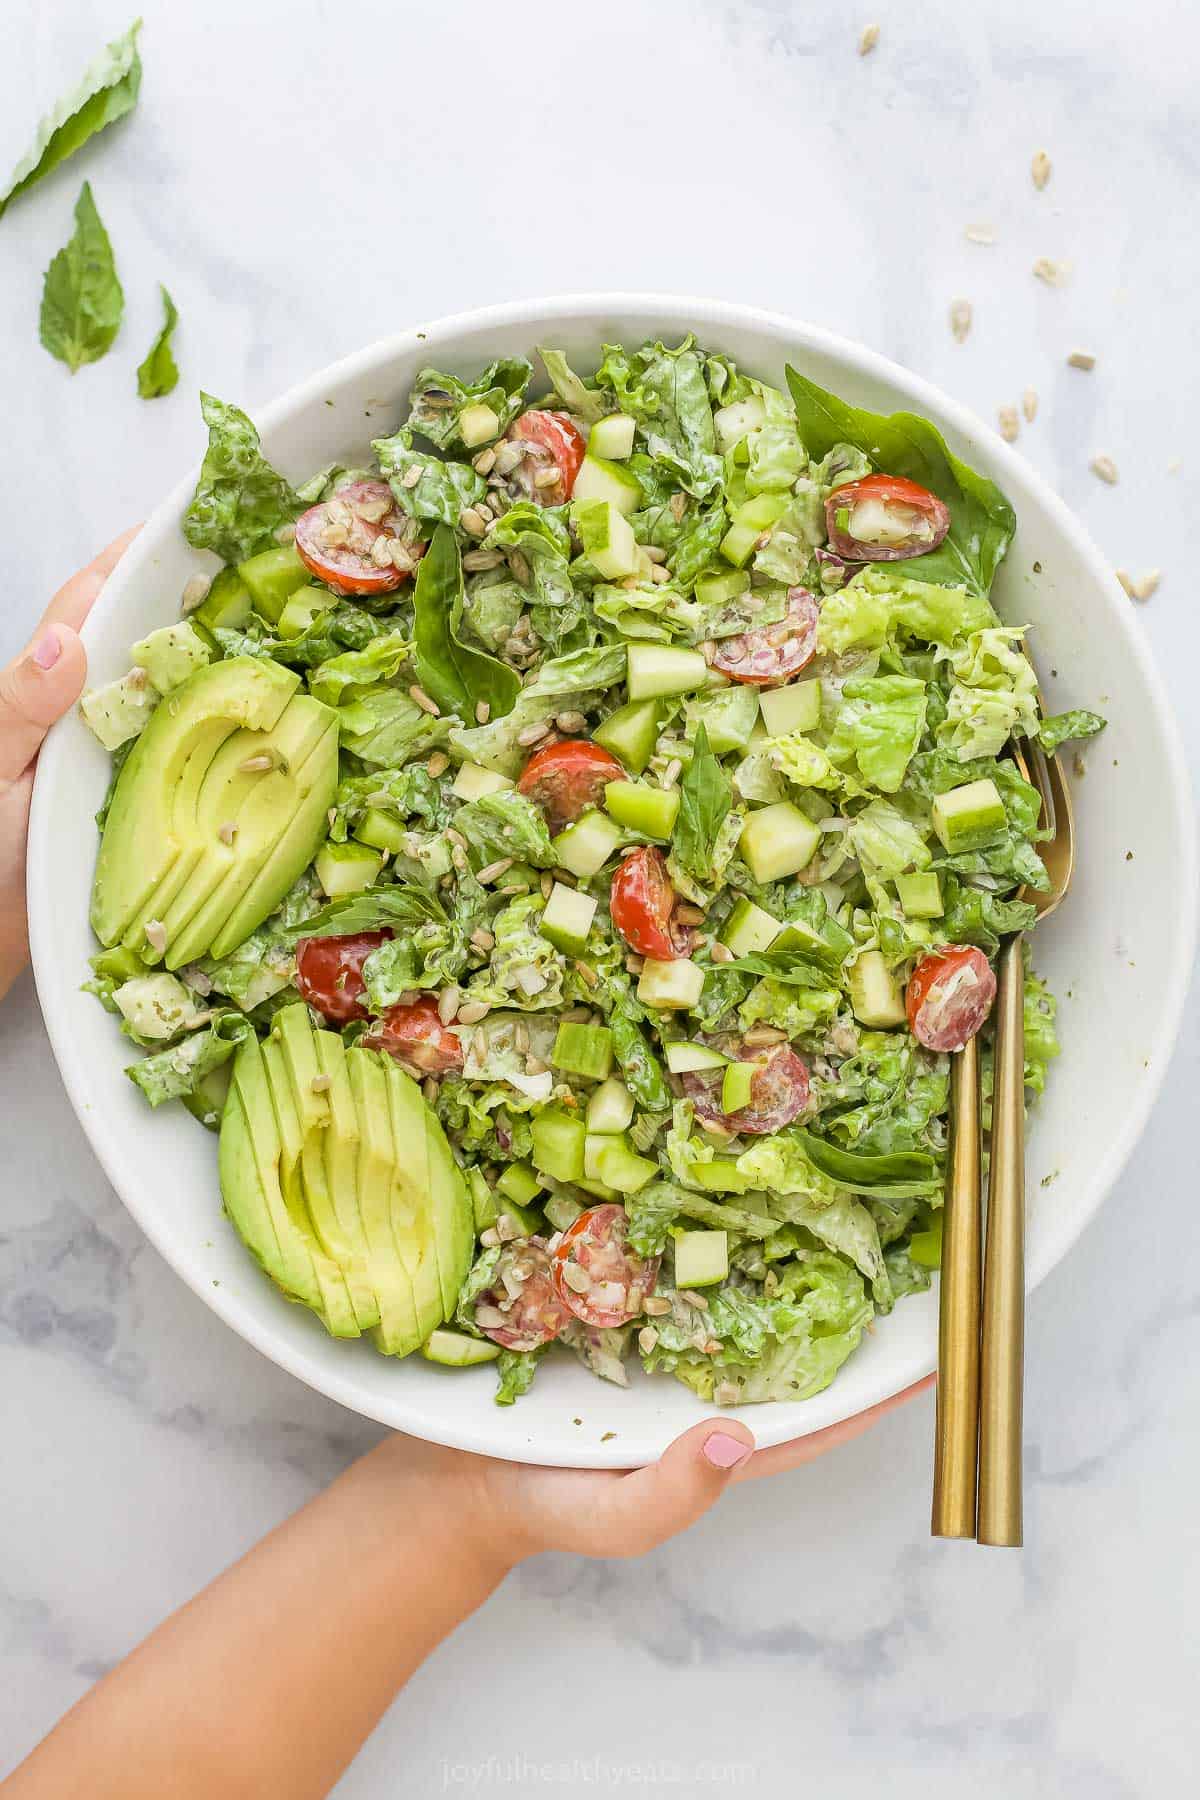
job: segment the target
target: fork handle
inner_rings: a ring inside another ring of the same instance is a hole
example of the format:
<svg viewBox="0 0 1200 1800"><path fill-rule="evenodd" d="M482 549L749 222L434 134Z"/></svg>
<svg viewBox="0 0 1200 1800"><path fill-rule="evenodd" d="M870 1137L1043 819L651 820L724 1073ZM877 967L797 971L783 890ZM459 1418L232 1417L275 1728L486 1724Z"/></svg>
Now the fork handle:
<svg viewBox="0 0 1200 1800"><path fill-rule="evenodd" d="M980 1410L978 1541L983 1544L1014 1547L1022 1544L1022 1426L1025 1281L1024 1272L1025 1206L1024 1169L1024 976L1021 934L1007 940L1000 952L994 1059L994 1078L984 1280Z"/></svg>
<svg viewBox="0 0 1200 1800"><path fill-rule="evenodd" d="M979 1394L981 1253L981 1104L979 1043L974 1037L952 1058L949 1167L943 1221L943 1247L940 1283L939 1344L931 1534L937 1536L971 1539L975 1537Z"/></svg>

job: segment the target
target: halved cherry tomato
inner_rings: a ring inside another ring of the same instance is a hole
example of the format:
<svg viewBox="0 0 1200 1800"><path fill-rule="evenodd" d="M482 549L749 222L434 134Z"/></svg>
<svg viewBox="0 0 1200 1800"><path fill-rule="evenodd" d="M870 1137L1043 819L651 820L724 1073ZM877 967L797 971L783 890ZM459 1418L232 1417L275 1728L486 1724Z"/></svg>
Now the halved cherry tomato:
<svg viewBox="0 0 1200 1800"><path fill-rule="evenodd" d="M602 804L606 783L625 779L625 768L610 752L587 740L564 740L537 751L531 756L519 780L519 789L542 809L552 832L557 833L589 807Z"/></svg>
<svg viewBox="0 0 1200 1800"><path fill-rule="evenodd" d="M708 655L710 665L734 680L745 684L764 685L788 681L811 660L816 650L820 606L812 594L801 586L788 590L788 611L777 624L716 641Z"/></svg>
<svg viewBox="0 0 1200 1800"><path fill-rule="evenodd" d="M996 977L983 951L973 946L949 946L926 955L917 965L909 981L906 994L907 1017L914 1036L925 1047L936 1052L954 1052L962 1049L984 1024L997 991Z"/></svg>
<svg viewBox="0 0 1200 1800"><path fill-rule="evenodd" d="M639 847L620 861L613 876L610 892L610 911L613 923L635 954L658 960L675 960L688 954L689 933L671 921L678 898L668 876L665 857L658 848Z"/></svg>
<svg viewBox="0 0 1200 1800"><path fill-rule="evenodd" d="M296 985L305 1001L335 1024L368 1018L368 1012L363 1000L366 992L361 970L366 957L392 935L388 930L341 936L311 937L298 941Z"/></svg>
<svg viewBox="0 0 1200 1800"><path fill-rule="evenodd" d="M569 500L586 451L585 441L571 418L564 413L533 409L518 417L508 431L508 437L536 447L514 473L514 477L532 498L542 505L559 505ZM535 476L552 467L556 467L559 478L557 484L538 487Z"/></svg>
<svg viewBox="0 0 1200 1800"><path fill-rule="evenodd" d="M385 482L361 481L344 486L329 500L312 507L297 520L295 544L298 555L314 575L340 596L377 594L394 591L408 578L425 545L405 545L399 536L407 521Z"/></svg>
<svg viewBox="0 0 1200 1800"><path fill-rule="evenodd" d="M492 1287L482 1293L476 1303L475 1321L479 1329L492 1340L513 1351L530 1351L556 1337L571 1320L571 1313L558 1296L552 1274L549 1252L540 1240L528 1237L506 1245L498 1258Z"/></svg>
<svg viewBox="0 0 1200 1800"><path fill-rule="evenodd" d="M427 1073L440 1074L463 1067L464 1055L460 1039L442 1024L436 1004L431 998L423 998L414 1002L390 1008L361 1040L363 1047L383 1051Z"/></svg>
<svg viewBox="0 0 1200 1800"><path fill-rule="evenodd" d="M877 473L837 487L826 501L826 518L830 547L839 555L849 560L877 562L900 560L929 553L939 546L949 531L950 513L943 501L928 490L907 478Z"/></svg>
<svg viewBox="0 0 1200 1800"><path fill-rule="evenodd" d="M685 1094L693 1101L695 1113L700 1119L734 1132L756 1135L778 1131L794 1121L808 1106L810 1086L808 1067L786 1044L767 1050L742 1044L734 1053L736 1060L758 1064L752 1080L750 1104L729 1114L721 1107L722 1072L689 1073L682 1076Z"/></svg>
<svg viewBox="0 0 1200 1800"><path fill-rule="evenodd" d="M605 1204L582 1212L564 1232L553 1254L553 1284L559 1300L578 1318L594 1328L619 1327L640 1314L644 1297L654 1289L661 1258L642 1259L626 1243L627 1219L623 1205Z"/></svg>

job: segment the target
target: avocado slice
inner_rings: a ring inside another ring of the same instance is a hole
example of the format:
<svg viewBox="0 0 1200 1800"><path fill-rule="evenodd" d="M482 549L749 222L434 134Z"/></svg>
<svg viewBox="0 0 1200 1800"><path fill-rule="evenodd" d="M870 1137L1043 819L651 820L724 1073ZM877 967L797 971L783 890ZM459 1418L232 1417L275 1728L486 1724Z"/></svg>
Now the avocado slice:
<svg viewBox="0 0 1200 1800"><path fill-rule="evenodd" d="M347 1068L344 1042L336 1032L318 1031L313 1033L315 1052L320 1075L328 1080L329 1124L323 1135L324 1176L345 1249L342 1266L361 1330L366 1331L380 1323L380 1306L370 1277L369 1250L358 1208L357 1189L357 1162L360 1131Z"/></svg>
<svg viewBox="0 0 1200 1800"><path fill-rule="evenodd" d="M426 1122L429 1112L416 1083L389 1058L385 1070L394 1150L391 1203L391 1225L397 1251L407 1271L415 1307L421 1342L445 1319L435 1234L430 1229L431 1182Z"/></svg>
<svg viewBox="0 0 1200 1800"><path fill-rule="evenodd" d="M406 1355L429 1335L418 1327L416 1305L408 1273L400 1259L391 1226L392 1185L394 1145L384 1062L376 1053L355 1049L347 1053L347 1063L360 1133L357 1166L358 1209L368 1247L371 1280L379 1304L380 1322L371 1337L385 1354Z"/></svg>
<svg viewBox="0 0 1200 1800"><path fill-rule="evenodd" d="M232 1083L222 1114L219 1154L220 1183L226 1210L242 1238L266 1272L288 1296L320 1311L321 1296L308 1243L296 1230L280 1187L281 1142L261 1047L256 1038L248 1038L236 1053Z"/></svg>
<svg viewBox="0 0 1200 1800"><path fill-rule="evenodd" d="M303 1179L305 1136L301 1114L295 1104L286 1060L278 1042L272 1038L262 1043L261 1052L280 1145L279 1185L289 1218L298 1236L307 1244L320 1297L319 1312L332 1336L351 1337L360 1335L342 1270L323 1244L318 1224L311 1211Z"/></svg>

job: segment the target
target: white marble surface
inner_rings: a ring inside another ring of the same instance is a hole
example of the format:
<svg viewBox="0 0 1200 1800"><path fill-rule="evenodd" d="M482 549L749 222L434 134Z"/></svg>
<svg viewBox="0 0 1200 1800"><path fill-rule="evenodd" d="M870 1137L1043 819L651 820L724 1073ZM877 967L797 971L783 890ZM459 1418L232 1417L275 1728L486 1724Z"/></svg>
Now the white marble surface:
<svg viewBox="0 0 1200 1800"><path fill-rule="evenodd" d="M420 8L389 0L147 0L141 109L0 224L0 329L6 349L0 476L7 530L0 657L15 648L57 581L156 499L198 453L197 383L254 407L315 367L411 319L538 291L638 286L743 298L820 321L903 360L988 415L1035 385L1042 410L1020 440L1120 565L1167 572L1144 617L1197 756L1196 616L1185 522L1198 511L1193 318L1199 273L1195 16L1169 0L1065 6L1025 0L844 5L835 0L609 0L599 9L529 0L514 12L456 0ZM821 1465L735 1494L687 1537L634 1566L549 1559L520 1573L413 1681L338 1791L356 1799L451 1792L612 1792L651 1781L681 1793L809 1787L840 1800L875 1794L985 1800L1116 1800L1177 1790L1200 1761L1195 1705L1200 1304L1193 1114L1200 1034L1189 1026L1142 1150L1099 1220L1031 1305L1027 1548L1020 1556L931 1542L926 1532L931 1404L923 1400ZM145 1245L93 1160L62 1093L27 979L0 1016L0 1774L138 1637L372 1441L372 1430L266 1363L216 1321ZM124 333L107 361L71 379L36 346L39 271L68 233L70 205L85 173L113 237L128 298ZM0 166L23 151L32 117L127 19L113 2L11 0L0 77ZM133 371L157 325L157 280L179 301L181 389L149 407L133 397ZM1070 284L1052 292L1029 274L1040 253L1073 262ZM971 340L956 346L945 319L956 294L975 302ZM1029 183L1030 154L1044 143L1055 165L1044 195ZM884 28L873 57L855 55L857 29L873 16ZM1116 489L1086 471L1101 449L1121 467ZM1077 344L1099 353L1091 376L1064 367ZM966 242L968 223L991 225L993 248Z"/></svg>

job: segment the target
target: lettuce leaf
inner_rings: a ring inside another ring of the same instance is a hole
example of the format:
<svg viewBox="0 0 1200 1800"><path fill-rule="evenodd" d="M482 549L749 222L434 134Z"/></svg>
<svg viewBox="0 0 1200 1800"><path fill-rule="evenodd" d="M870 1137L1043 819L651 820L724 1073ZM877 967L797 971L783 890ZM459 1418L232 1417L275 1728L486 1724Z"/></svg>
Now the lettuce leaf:
<svg viewBox="0 0 1200 1800"><path fill-rule="evenodd" d="M1105 728L1107 722L1101 715L1082 709L1076 709L1041 719L1034 734L1047 754L1053 754L1064 742L1089 738Z"/></svg>
<svg viewBox="0 0 1200 1800"><path fill-rule="evenodd" d="M937 728L938 745L954 752L961 761L996 758L1012 734L1032 735L1038 728L1036 676L1020 646L1024 635L1022 630L993 627L971 633L962 646L949 652L949 662L954 678L948 697L945 719Z"/></svg>
<svg viewBox="0 0 1200 1800"><path fill-rule="evenodd" d="M457 526L462 510L476 506L487 495L486 481L470 465L452 461L442 461L431 452L414 450L411 431L402 426L391 438L375 440L372 445L384 478L388 481L398 505L410 516L425 522ZM415 468L420 470L419 479L410 487L403 478Z"/></svg>
<svg viewBox="0 0 1200 1800"><path fill-rule="evenodd" d="M500 858L509 857L542 868L553 868L557 862L542 810L523 794L514 789L484 795L459 807L454 815L453 823L479 857L481 867Z"/></svg>
<svg viewBox="0 0 1200 1800"><path fill-rule="evenodd" d="M259 434L246 414L236 407L202 391L200 409L210 437L197 486L183 518L183 534L194 548L212 550L227 563L239 562L273 543L276 530L299 515L305 505L286 480L262 457Z"/></svg>
<svg viewBox="0 0 1200 1800"><path fill-rule="evenodd" d="M84 182L74 208L75 230L65 246L56 253L45 273L39 323L40 343L74 374L82 366L99 360L111 346L120 327L124 301L108 235L96 209L89 182Z"/></svg>
<svg viewBox="0 0 1200 1800"><path fill-rule="evenodd" d="M178 319L178 311L172 298L164 286L160 283L160 293L163 301L164 321L146 356L136 371L138 395L145 399L166 396L173 391L178 382L179 372L173 353L171 341Z"/></svg>
<svg viewBox="0 0 1200 1800"><path fill-rule="evenodd" d="M125 1073L139 1088L152 1107L192 1094L202 1080L230 1059L241 1042L253 1033L253 1024L240 1012L230 1009L217 1014L209 1024L170 1047L153 1053L126 1068Z"/></svg>
<svg viewBox="0 0 1200 1800"><path fill-rule="evenodd" d="M426 755L452 735L453 716L434 717L418 705L406 691L391 685L366 690L340 709L341 746L369 765L391 769L411 758Z"/></svg>
<svg viewBox="0 0 1200 1800"><path fill-rule="evenodd" d="M489 405L499 418L499 434L503 433L521 409L523 393L532 375L532 365L523 358L495 360L471 382L427 367L418 372L409 395L410 413L404 430L418 433L443 450L455 449L465 454L459 421L464 407L474 404Z"/></svg>
<svg viewBox="0 0 1200 1800"><path fill-rule="evenodd" d="M555 390L569 411L590 425L604 415L606 409L603 398L594 388L589 388L571 368L565 353L560 350L539 345L538 350L547 374Z"/></svg>
<svg viewBox="0 0 1200 1800"><path fill-rule="evenodd" d="M122 36L109 43L92 62L75 88L62 98L40 122L33 145L14 170L0 197L0 217L12 201L81 148L90 138L131 111L137 100L143 70L136 42L142 22L139 17Z"/></svg>
<svg viewBox="0 0 1200 1800"><path fill-rule="evenodd" d="M1040 1095L1045 1089L1049 1063L1061 1052L1056 1029L1057 1002L1045 983L1034 973L1027 960L1024 985L1024 1042L1025 1060L1024 1079L1026 1088Z"/></svg>
<svg viewBox="0 0 1200 1800"><path fill-rule="evenodd" d="M660 343L648 344L631 354L619 345L604 345L604 359L596 374L596 383L613 391L621 410L632 414L637 421L650 459L662 464L676 483L696 497L706 497L722 480L722 462L716 450L716 439L703 362L690 335L673 351Z"/></svg>
<svg viewBox="0 0 1200 1800"><path fill-rule="evenodd" d="M829 760L842 767L855 763L864 782L888 794L897 792L924 730L927 706L925 683L913 677L893 674L847 680L828 749Z"/></svg>
<svg viewBox="0 0 1200 1800"><path fill-rule="evenodd" d="M393 680L414 649L411 639L402 631L391 631L375 637L366 648L332 656L318 665L309 677L309 688L315 698L336 708L353 697L355 689Z"/></svg>

